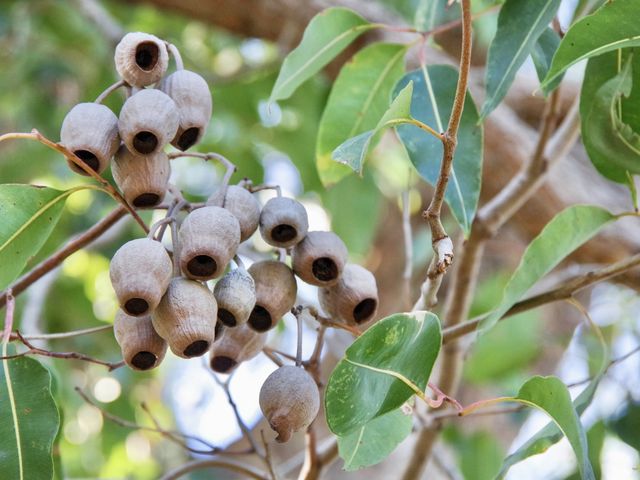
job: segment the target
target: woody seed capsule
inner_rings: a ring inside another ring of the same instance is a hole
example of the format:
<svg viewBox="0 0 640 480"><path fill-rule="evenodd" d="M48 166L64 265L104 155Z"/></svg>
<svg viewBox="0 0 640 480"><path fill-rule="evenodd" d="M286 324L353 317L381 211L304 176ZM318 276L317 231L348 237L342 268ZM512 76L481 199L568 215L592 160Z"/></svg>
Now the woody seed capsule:
<svg viewBox="0 0 640 480"><path fill-rule="evenodd" d="M193 210L184 220L180 228L178 235L180 247L180 267L185 276L198 280L207 280L221 276L238 247L240 239L240 229L238 221L232 213L220 207L208 206Z"/></svg>
<svg viewBox="0 0 640 480"><path fill-rule="evenodd" d="M156 206L164 199L167 189L170 173L170 162L163 150L151 155L140 156L131 153L125 146L121 146L114 158L112 169L114 180L127 201L134 206L140 208Z"/></svg>
<svg viewBox="0 0 640 480"><path fill-rule="evenodd" d="M117 125L118 120L114 113L106 106L94 103L80 103L72 108L63 121L60 136L62 145L76 155L89 167L98 173L103 172L107 167L112 157L118 148L120 142ZM88 175L78 166L70 160L66 160L73 171L82 175Z"/></svg>
<svg viewBox="0 0 640 480"><path fill-rule="evenodd" d="M248 271L254 280L256 291L256 303L250 315L248 322L252 329L262 332L274 327L282 316L291 310L295 303L297 292L297 286L293 272L286 264L275 261L263 261L252 264Z"/></svg>
<svg viewBox="0 0 640 480"><path fill-rule="evenodd" d="M220 373L231 373L241 362L250 360L260 353L266 342L268 334L256 332L246 324L232 328L225 328L220 338L214 343L210 353L210 365L213 370Z"/></svg>
<svg viewBox="0 0 640 480"><path fill-rule="evenodd" d="M272 429L278 433L276 440L280 442L287 442L293 433L303 430L311 424L318 414L320 403L320 398L318 388L312 377L301 367L289 366L283 366L274 371L265 381L260 391L259 402L262 411Z"/></svg>
<svg viewBox="0 0 640 480"><path fill-rule="evenodd" d="M231 327L246 323L255 305L256 298L255 285L253 278L243 269L236 269L223 276L216 284L214 288L214 295L217 301L218 307L218 321L226 326Z"/></svg>
<svg viewBox="0 0 640 480"><path fill-rule="evenodd" d="M140 316L149 314L157 307L169 284L172 273L172 261L161 242L145 238L128 241L115 252L110 264L110 278L121 307L126 313L132 316Z"/></svg>
<svg viewBox="0 0 640 480"><path fill-rule="evenodd" d="M159 335L166 340L173 353L183 358L190 358L202 355L208 351L215 338L215 333L217 306L215 299L209 290L200 283L180 277L175 277L171 282L160 303L152 315L153 326Z"/></svg>
<svg viewBox="0 0 640 480"><path fill-rule="evenodd" d="M303 205L292 198L280 197L276 197L269 200L264 206L260 215L260 232L265 242L275 247L288 248L296 244L302 240L306 234L308 229L308 218L307 213Z"/></svg>
<svg viewBox="0 0 640 480"><path fill-rule="evenodd" d="M336 284L330 287L318 289L318 296L321 307L333 318L352 325L365 323L374 317L378 306L378 292L375 278L371 272L359 265L348 263L344 269L342 275Z"/></svg>
<svg viewBox="0 0 640 480"><path fill-rule="evenodd" d="M251 237L258 227L260 218L260 205L255 197L247 190L239 186L232 185L227 187L226 195L223 202L222 195L222 188L213 193L207 201L207 205L217 206L221 206L228 210L238 219L241 233L241 243Z"/></svg>
<svg viewBox="0 0 640 480"><path fill-rule="evenodd" d="M320 286L330 286L335 284L339 278L346 262L348 253L346 247L340 238L333 232L314 231L309 233L302 241L294 247L292 254L293 269L296 275L309 284Z"/></svg>
<svg viewBox="0 0 640 480"><path fill-rule="evenodd" d="M125 361L128 366L135 370L148 370L157 367L162 361L165 355L167 348L167 344L156 332L153 327L151 317L148 315L141 317L131 317L119 308L114 321L114 331L115 337L121 349Z"/></svg>
<svg viewBox="0 0 640 480"><path fill-rule="evenodd" d="M178 130L171 143L174 147L184 152L200 141L209 123L212 112L212 100L208 85L200 75L188 70L179 70L166 77L159 88L172 98L176 104L180 118Z"/></svg>
<svg viewBox="0 0 640 480"><path fill-rule="evenodd" d="M168 96L159 90L153 89L143 89L130 96L122 107L118 121L118 129L122 140L130 152L139 155L150 155L160 150L173 139L178 129L179 117L175 102Z"/></svg>
<svg viewBox="0 0 640 480"><path fill-rule="evenodd" d="M156 36L140 32L133 32L125 35L116 46L114 58L117 72L129 85L141 87L150 85L159 81L166 72L168 64L168 51L164 42Z"/></svg>

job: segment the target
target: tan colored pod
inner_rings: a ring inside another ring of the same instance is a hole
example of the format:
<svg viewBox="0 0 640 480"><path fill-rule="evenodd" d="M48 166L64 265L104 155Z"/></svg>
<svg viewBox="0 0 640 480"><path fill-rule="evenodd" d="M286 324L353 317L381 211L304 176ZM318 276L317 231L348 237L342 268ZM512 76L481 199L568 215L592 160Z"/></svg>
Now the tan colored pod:
<svg viewBox="0 0 640 480"><path fill-rule="evenodd" d="M188 70L178 70L164 79L159 88L172 98L176 104L180 118L178 130L171 143L175 147L184 152L200 141L206 130L212 115L212 99L208 84L200 75Z"/></svg>
<svg viewBox="0 0 640 480"><path fill-rule="evenodd" d="M116 46L114 58L117 72L129 85L140 87L147 86L157 82L161 79L167 70L169 57L165 42L153 35L140 32L132 32L125 35Z"/></svg>
<svg viewBox="0 0 640 480"><path fill-rule="evenodd" d="M275 327L281 317L291 310L295 303L297 294L297 284L292 270L285 263L274 261L261 261L251 265L248 271L254 279L256 291L256 303L247 323L255 330L263 332Z"/></svg>
<svg viewBox="0 0 640 480"><path fill-rule="evenodd" d="M207 287L198 282L181 277L172 279L168 289L152 316L153 325L158 334L166 340L174 354L183 358L190 358L203 355L209 350L215 339L215 334L217 307L215 299Z"/></svg>
<svg viewBox="0 0 640 480"><path fill-rule="evenodd" d="M141 238L130 241L121 246L114 255L110 264L110 278L121 308L128 314L137 317L149 314L156 308L168 287L172 274L172 261L164 246L159 242L146 238Z"/></svg>
<svg viewBox="0 0 640 480"><path fill-rule="evenodd" d="M306 429L317 416L320 405L320 397L318 388L314 380L303 368L294 366L283 366L274 371L265 381L260 391L259 402L262 412L273 430L278 433L276 440L282 443L288 441L293 433Z"/></svg>
<svg viewBox="0 0 640 480"><path fill-rule="evenodd" d="M207 206L191 211L184 220L178 233L180 265L183 275L196 280L207 280L219 277L223 274L229 262L235 254L240 240L240 228L237 218L227 210L220 207Z"/></svg>
<svg viewBox="0 0 640 480"><path fill-rule="evenodd" d="M318 296L321 307L333 318L340 320L352 325L365 323L374 317L378 306L378 291L375 277L370 271L359 265L348 263L344 268L342 275L336 284L330 287L318 289Z"/></svg>
<svg viewBox="0 0 640 480"><path fill-rule="evenodd" d="M98 173L102 173L108 166L121 141L118 134L118 120L115 114L106 106L95 103L80 103L73 107L63 120L60 136L60 143L66 148L74 153L88 166ZM70 160L66 160L73 171L82 175L89 176L83 170Z"/></svg>
<svg viewBox="0 0 640 480"><path fill-rule="evenodd" d="M222 198L222 188L213 193L207 202L207 205L221 206L230 211L238 220L240 225L241 237L241 243L251 237L258 227L260 218L260 205L256 198L246 189L239 186L232 185L227 187L225 198L223 203Z"/></svg>
<svg viewBox="0 0 640 480"><path fill-rule="evenodd" d="M130 152L140 155L151 155L164 148L174 137L178 129L179 117L175 103L169 96L157 89L143 89L130 96L122 107L118 121L118 129L122 140Z"/></svg>
<svg viewBox="0 0 640 480"><path fill-rule="evenodd" d="M259 354L262 350L267 340L268 334L264 332L260 333L250 328L246 323L233 328L225 328L219 340L215 342L210 352L210 365L213 370L219 373L231 373L241 362L250 360Z"/></svg>
<svg viewBox="0 0 640 480"><path fill-rule="evenodd" d="M151 316L147 315L142 317L133 317L128 315L119 308L114 321L114 332L116 340L120 347L126 364L131 368L135 370L148 370L156 367L163 361L167 348L167 344L155 331L152 324Z"/></svg>
<svg viewBox="0 0 640 480"><path fill-rule="evenodd" d="M162 202L166 193L171 170L168 156L162 151L149 155L141 156L133 154L123 144L116 154L112 166L112 172L115 182L127 201L135 207L142 208L155 206Z"/></svg>
<svg viewBox="0 0 640 480"><path fill-rule="evenodd" d="M255 283L251 275L243 269L236 269L223 276L216 284L214 288L214 293L218 306L218 321L229 327L234 327L246 323L255 305L256 299Z"/></svg>
<svg viewBox="0 0 640 480"><path fill-rule="evenodd" d="M300 242L305 236L308 230L308 218L306 210L301 203L291 198L283 197L276 197L269 200L264 206L261 213L259 222L261 235L266 242L273 246L284 248L288 248Z"/></svg>
<svg viewBox="0 0 640 480"><path fill-rule="evenodd" d="M294 248L292 252L292 263L295 274L307 283L318 286L330 286L336 284L347 260L348 252L344 242L333 232L314 231L307 233L306 237L298 244Z"/></svg>

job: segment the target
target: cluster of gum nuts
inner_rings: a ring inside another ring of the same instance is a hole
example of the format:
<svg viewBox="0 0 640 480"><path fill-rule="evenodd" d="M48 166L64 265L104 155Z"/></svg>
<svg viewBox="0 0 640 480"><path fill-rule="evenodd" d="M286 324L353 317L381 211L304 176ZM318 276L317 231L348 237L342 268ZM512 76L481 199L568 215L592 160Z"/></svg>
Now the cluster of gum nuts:
<svg viewBox="0 0 640 480"><path fill-rule="evenodd" d="M262 351L269 331L296 303L297 285L295 276L317 288L320 305L333 321L356 325L372 320L379 304L375 276L359 265L347 263L347 250L340 237L329 231L308 231L308 217L304 206L296 200L278 195L261 206L248 184L222 185L201 208L191 208L184 218L175 218L172 253L155 237L153 226L148 237L128 241L117 250L110 263L110 277L120 306L114 322L114 333L127 365L136 370L148 370L160 365L168 347L178 357L193 358L209 352L211 369L219 373L230 373L242 362L252 359ZM169 143L183 152L200 141L211 117L212 99L205 79L183 68L176 48L150 34L128 33L116 47L115 66L130 93L118 117L100 102L77 104L64 119L60 142L99 174L112 162L112 174L124 197L135 207L157 207L167 192L170 168L165 146ZM320 401L317 384L301 366L281 366L267 378L260 391L259 405L281 442L289 439L292 433L307 427L317 415ZM240 243L250 238L258 229L265 242L290 256L290 267L285 259L257 261L246 270L236 255ZM165 77L170 51L176 59L177 71ZM83 170L70 161L72 169L84 175Z"/></svg>

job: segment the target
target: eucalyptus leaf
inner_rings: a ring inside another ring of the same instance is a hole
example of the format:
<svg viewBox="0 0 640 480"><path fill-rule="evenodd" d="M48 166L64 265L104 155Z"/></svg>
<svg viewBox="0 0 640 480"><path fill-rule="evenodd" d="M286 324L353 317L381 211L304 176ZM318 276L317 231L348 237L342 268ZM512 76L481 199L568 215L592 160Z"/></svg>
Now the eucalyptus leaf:
<svg viewBox="0 0 640 480"><path fill-rule="evenodd" d="M560 5L560 0L507 0L502 7L499 14L496 34L489 48L486 72L486 80L487 96L481 112L481 118L486 117L499 104L506 94L514 79L517 72L526 59L532 52L538 40L553 19Z"/></svg>
<svg viewBox="0 0 640 480"><path fill-rule="evenodd" d="M480 328L484 333L488 330L539 280L548 273L569 254L599 232L603 227L616 218L613 214L599 207L593 206L578 205L567 208L552 219L526 249L519 265L511 277L505 288L502 299L498 307L481 323Z"/></svg>
<svg viewBox="0 0 640 480"><path fill-rule="evenodd" d="M13 359L0 361L0 421L3 433L0 437L0 462L3 478L20 480L41 479L50 479L55 474L52 455L52 446L59 427L59 418L58 411L51 393L51 376L48 370L35 360L26 356ZM4 344L2 350L4 356L13 352Z"/></svg>
<svg viewBox="0 0 640 480"><path fill-rule="evenodd" d="M480 190L483 148L483 131L473 99L467 94L458 134L458 141L448 185L445 194L445 199L453 214L466 236L470 232L471 224L476 213ZM407 73L397 85L396 92L412 82L414 86L411 107L412 117L442 132L447 128L455 94L458 73L453 67L442 65L433 65ZM406 148L412 163L422 178L433 186L438 180L443 150L442 142L414 125L400 125L397 129L399 136Z"/></svg>
<svg viewBox="0 0 640 480"><path fill-rule="evenodd" d="M375 146L380 139L383 129L392 126L411 121L411 117L410 113L412 97L413 86L410 82L405 88L400 91L392 102L388 109L379 120L375 128L348 139L340 145L333 151L332 156L334 160L350 167L361 175L365 160L370 149Z"/></svg>
<svg viewBox="0 0 640 480"><path fill-rule="evenodd" d="M411 414L403 412L401 407L371 421L347 435L337 437L339 455L344 461L344 469L348 471L356 470L376 464L384 460L411 432L413 423Z"/></svg>
<svg viewBox="0 0 640 480"><path fill-rule="evenodd" d="M546 76L550 68L552 59L558 47L561 40L559 34L555 32L552 28L547 27L540 36L534 47L531 51L531 55L538 78L542 82ZM562 75L554 79L554 84L549 88L554 89L557 84L562 80Z"/></svg>
<svg viewBox="0 0 640 480"><path fill-rule="evenodd" d="M333 86L319 125L316 146L316 162L319 175L325 186L333 184L352 172L351 170L332 160L332 151L346 140L366 131L374 129L388 107L393 88L404 72L403 61L407 49L406 45L375 43L357 53L341 70Z"/></svg>
<svg viewBox="0 0 640 480"><path fill-rule="evenodd" d="M547 92L552 90L554 80L567 69L578 62L610 51L628 47L640 46L640 30L638 26L638 9L640 5L637 0L617 0L607 2L594 13L583 18L574 24L565 34L553 58L550 69L541 86Z"/></svg>
<svg viewBox="0 0 640 480"><path fill-rule="evenodd" d="M333 7L325 10L315 16L308 24L299 45L286 56L270 96L270 102L286 99L304 82L316 73L332 60L354 40L363 33L378 26L368 22L350 9L339 7Z"/></svg>
<svg viewBox="0 0 640 480"><path fill-rule="evenodd" d="M410 314L396 314L382 319L360 336L347 350L344 357L338 364L329 378L325 395L325 408L328 425L332 432L339 436L346 436L361 428L377 418L400 407L415 393L422 394L426 388L429 377L441 346L441 332L439 319L431 312L414 312Z"/></svg>
<svg viewBox="0 0 640 480"><path fill-rule="evenodd" d="M62 213L65 201L68 196L82 187L64 191L30 185L4 184L0 186L0 253L0 290L4 289L21 273L29 259L39 251L51 233Z"/></svg>

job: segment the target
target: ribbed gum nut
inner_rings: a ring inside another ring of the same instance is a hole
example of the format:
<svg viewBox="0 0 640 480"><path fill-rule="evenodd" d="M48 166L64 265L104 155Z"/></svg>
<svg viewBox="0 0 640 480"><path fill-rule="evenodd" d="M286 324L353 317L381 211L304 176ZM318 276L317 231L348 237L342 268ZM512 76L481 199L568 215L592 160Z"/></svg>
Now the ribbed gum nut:
<svg viewBox="0 0 640 480"><path fill-rule="evenodd" d="M159 335L166 340L174 354L183 358L190 358L200 356L209 350L215 339L215 332L217 308L215 299L209 290L201 283L176 276L171 282L160 303L152 315L153 326Z"/></svg>
<svg viewBox="0 0 640 480"><path fill-rule="evenodd" d="M118 128L120 136L129 151L138 155L151 155L164 148L174 137L178 129L179 117L175 103L169 96L157 89L143 89L130 96L122 107L118 121Z"/></svg>
<svg viewBox="0 0 640 480"><path fill-rule="evenodd" d="M142 238L130 241L121 246L114 255L110 264L110 278L121 308L129 315L138 317L149 314L157 307L169 284L172 274L172 260L161 243L147 238Z"/></svg>
<svg viewBox="0 0 640 480"><path fill-rule="evenodd" d="M125 35L116 46L114 58L117 72L129 85L140 87L147 86L157 82L162 78L167 69L169 57L165 42L153 35L140 32L133 32Z"/></svg>
<svg viewBox="0 0 640 480"><path fill-rule="evenodd" d="M256 303L250 315L248 323L254 330L263 332L275 327L279 319L285 314L291 310L295 303L297 294L297 284L292 270L285 263L274 261L263 261L252 264L248 271L254 280L256 291Z"/></svg>
<svg viewBox="0 0 640 480"><path fill-rule="evenodd" d="M212 114L212 99L208 84L200 75L188 70L178 70L167 77L161 82L160 89L172 98L176 104L180 118L178 130L171 142L173 146L182 151L187 150L200 141L206 130Z"/></svg>
<svg viewBox="0 0 640 480"><path fill-rule="evenodd" d="M276 440L282 443L288 441L293 433L306 429L311 424L318 414L320 403L320 397L317 385L311 376L303 368L292 366L283 366L274 371L265 381L260 391L259 402L261 409L272 429L278 433Z"/></svg>
<svg viewBox="0 0 640 480"><path fill-rule="evenodd" d="M269 200L262 209L259 222L261 235L266 242L274 247L288 248L300 242L305 236L308 230L308 218L307 213L303 205L299 202L291 198L281 197L276 197Z"/></svg>
<svg viewBox="0 0 640 480"><path fill-rule="evenodd" d="M165 196L171 171L168 156L162 151L149 155L139 156L130 152L125 146L121 146L114 158L112 166L112 172L115 182L127 201L136 208L152 207L161 203Z"/></svg>
<svg viewBox="0 0 640 480"><path fill-rule="evenodd" d="M218 306L218 321L229 327L234 327L246 323L255 305L256 299L255 283L252 277L243 269L236 269L223 276L216 284L214 288L214 293Z"/></svg>
<svg viewBox="0 0 640 480"><path fill-rule="evenodd" d="M378 292L375 278L370 271L356 264L347 263L339 280L334 286L318 289L318 296L321 307L334 319L353 325L366 323L375 316L378 305Z"/></svg>
<svg viewBox="0 0 640 480"><path fill-rule="evenodd" d="M81 159L85 164L98 173L102 172L107 168L112 157L118 148L120 141L118 133L118 117L106 106L94 103L80 103L73 107L63 120L60 136L62 145ZM70 160L66 160L73 171L82 175L89 176L83 170Z"/></svg>
<svg viewBox="0 0 640 480"><path fill-rule="evenodd" d="M306 237L293 248L292 255L292 263L295 274L307 283L318 286L330 286L337 283L347 260L348 253L344 242L333 232L312 231L307 233Z"/></svg>
<svg viewBox="0 0 640 480"><path fill-rule="evenodd" d="M167 344L156 332L152 324L151 316L135 317L129 316L119 308L114 321L114 332L116 340L120 347L126 364L131 368L135 370L148 370L156 367L163 361L167 348Z"/></svg>
<svg viewBox="0 0 640 480"><path fill-rule="evenodd" d="M230 260L234 256L240 242L240 228L237 218L227 210L220 207L206 206L191 212L184 220L178 233L178 238L180 246L180 266L184 275L195 280L207 280L219 277L223 274Z"/></svg>
<svg viewBox="0 0 640 480"><path fill-rule="evenodd" d="M246 323L237 327L231 328L225 328L219 340L215 342L210 352L210 365L213 370L219 373L229 374L242 362L250 360L259 354L262 350L266 342L268 334L257 332L250 328Z"/></svg>
<svg viewBox="0 0 640 480"><path fill-rule="evenodd" d="M222 200L222 188L213 193L207 201L207 205L222 206L233 214L238 219L241 233L241 243L251 237L258 227L260 218L260 205L256 198L246 189L235 185L227 186L227 190L224 202Z"/></svg>

